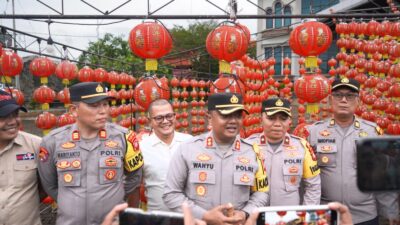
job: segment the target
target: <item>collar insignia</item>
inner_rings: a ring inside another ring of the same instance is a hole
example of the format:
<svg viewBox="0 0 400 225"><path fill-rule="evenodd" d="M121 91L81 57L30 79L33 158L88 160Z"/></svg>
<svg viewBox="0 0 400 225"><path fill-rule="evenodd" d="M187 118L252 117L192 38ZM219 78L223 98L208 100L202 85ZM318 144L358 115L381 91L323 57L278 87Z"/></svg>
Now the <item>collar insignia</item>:
<svg viewBox="0 0 400 225"><path fill-rule="evenodd" d="M80 136L79 131L75 130L74 132L73 130L72 136L72 140L75 141L79 141L80 140Z"/></svg>
<svg viewBox="0 0 400 225"><path fill-rule="evenodd" d="M107 137L106 132L104 129L99 131L99 136L101 139L105 139Z"/></svg>
<svg viewBox="0 0 400 225"><path fill-rule="evenodd" d="M355 128L360 128L360 124L359 121L356 120L354 123Z"/></svg>
<svg viewBox="0 0 400 225"><path fill-rule="evenodd" d="M238 140L236 140L235 144L235 148L236 150L240 150L240 141Z"/></svg>
<svg viewBox="0 0 400 225"><path fill-rule="evenodd" d="M335 120L333 119L331 119L329 124L330 126L334 126L335 124Z"/></svg>
<svg viewBox="0 0 400 225"><path fill-rule="evenodd" d="M212 137L207 137L206 142L206 147L213 147L213 141Z"/></svg>
<svg viewBox="0 0 400 225"><path fill-rule="evenodd" d="M289 145L290 143L290 138L287 136L285 136L284 141L284 145Z"/></svg>
<svg viewBox="0 0 400 225"><path fill-rule="evenodd" d="M266 139L263 133L260 137L260 144L266 144Z"/></svg>

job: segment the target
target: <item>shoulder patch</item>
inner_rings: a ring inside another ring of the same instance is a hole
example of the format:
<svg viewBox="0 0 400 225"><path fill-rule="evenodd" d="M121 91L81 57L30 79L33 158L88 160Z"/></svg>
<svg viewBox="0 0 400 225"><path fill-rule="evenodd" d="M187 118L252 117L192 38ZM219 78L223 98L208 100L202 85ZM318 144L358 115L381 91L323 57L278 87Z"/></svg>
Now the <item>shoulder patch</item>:
<svg viewBox="0 0 400 225"><path fill-rule="evenodd" d="M126 128L114 123L107 123L106 127L107 127L111 129L115 129L125 134L129 133L131 131Z"/></svg>
<svg viewBox="0 0 400 225"><path fill-rule="evenodd" d="M364 124L375 128L376 126L377 128L377 124L373 122L368 121L363 119L357 118L360 122Z"/></svg>
<svg viewBox="0 0 400 225"><path fill-rule="evenodd" d="M300 137L292 134L289 134L291 138L294 138L299 140L304 139Z"/></svg>
<svg viewBox="0 0 400 225"><path fill-rule="evenodd" d="M376 126L375 129L376 132L379 136L384 134L384 133L383 129L379 126Z"/></svg>
<svg viewBox="0 0 400 225"><path fill-rule="evenodd" d="M241 138L241 140L240 138L241 142L247 145L252 146L253 141L252 143L251 140L245 139L243 139Z"/></svg>
<svg viewBox="0 0 400 225"><path fill-rule="evenodd" d="M68 125L54 129L49 132L46 136L53 136L65 131L71 129L71 128L73 124L69 124L71 125Z"/></svg>

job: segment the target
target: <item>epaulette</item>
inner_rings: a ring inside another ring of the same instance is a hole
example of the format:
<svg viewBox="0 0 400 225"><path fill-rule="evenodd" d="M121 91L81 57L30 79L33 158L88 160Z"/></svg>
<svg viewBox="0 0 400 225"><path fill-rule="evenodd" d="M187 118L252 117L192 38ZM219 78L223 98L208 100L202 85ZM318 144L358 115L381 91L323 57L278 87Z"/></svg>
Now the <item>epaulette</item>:
<svg viewBox="0 0 400 225"><path fill-rule="evenodd" d="M322 120L314 122L312 125L317 125L322 124L328 122L329 124L330 119L328 120Z"/></svg>
<svg viewBox="0 0 400 225"><path fill-rule="evenodd" d="M64 126L51 130L46 136L53 136L61 132L65 132L67 130L72 129L70 128L74 125L72 124Z"/></svg>
<svg viewBox="0 0 400 225"><path fill-rule="evenodd" d="M198 136L193 136L193 138L192 138L185 142L188 143L192 143L200 141L204 141L206 137L207 133L203 133L205 134L196 135Z"/></svg>
<svg viewBox="0 0 400 225"><path fill-rule="evenodd" d="M106 128L113 129L117 130L125 134L129 133L129 130L126 128L114 123L107 123L106 126Z"/></svg>
<svg viewBox="0 0 400 225"><path fill-rule="evenodd" d="M377 124L373 122L358 118L358 119L361 123L365 124L374 128L377 127Z"/></svg>
<svg viewBox="0 0 400 225"><path fill-rule="evenodd" d="M252 146L253 142L251 142L251 141L247 139L242 139L241 137L240 141L241 139L241 142L250 146Z"/></svg>
<svg viewBox="0 0 400 225"><path fill-rule="evenodd" d="M253 134L246 138L244 139L251 142L252 141L255 139L258 140L261 133L257 133Z"/></svg>
<svg viewBox="0 0 400 225"><path fill-rule="evenodd" d="M298 136L291 134L289 134L291 138L297 139L300 140L305 139Z"/></svg>

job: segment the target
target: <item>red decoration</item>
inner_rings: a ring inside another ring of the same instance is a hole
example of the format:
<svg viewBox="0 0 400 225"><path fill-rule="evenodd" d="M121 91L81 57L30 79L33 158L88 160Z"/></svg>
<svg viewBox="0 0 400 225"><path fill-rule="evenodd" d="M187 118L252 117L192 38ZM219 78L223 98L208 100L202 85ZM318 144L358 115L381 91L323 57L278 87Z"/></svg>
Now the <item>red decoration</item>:
<svg viewBox="0 0 400 225"><path fill-rule="evenodd" d="M245 87L241 81L237 79L237 80L230 75L226 74L222 74L218 79L214 81L210 88L210 93L221 93L225 92L236 93L241 94L243 97L245 92Z"/></svg>
<svg viewBox="0 0 400 225"><path fill-rule="evenodd" d="M142 107L146 110L151 102L157 99L161 98L165 99L169 99L170 95L169 90L167 84L161 82L158 78L154 77L144 77L142 81L137 85L134 91L134 98L137 104Z"/></svg>
<svg viewBox="0 0 400 225"><path fill-rule="evenodd" d="M56 76L62 79L62 83L66 85L69 84L69 81L74 79L77 77L78 73L78 69L76 65L67 60L64 60L59 63L56 68L55 71Z"/></svg>
<svg viewBox="0 0 400 225"><path fill-rule="evenodd" d="M56 96L56 93L50 88L45 85L42 85L34 91L33 95L33 99L37 102L42 104L47 103L49 103L53 102Z"/></svg>
<svg viewBox="0 0 400 225"><path fill-rule="evenodd" d="M16 101L18 105L22 106L24 103L24 96L23 92L15 88L6 88L3 90L11 94L12 96Z"/></svg>
<svg viewBox="0 0 400 225"><path fill-rule="evenodd" d="M30 71L34 76L41 77L41 82L42 84L46 84L48 83L48 79L47 78L55 72L55 65L52 60L51 60L46 57L38 57L34 59L31 62L29 67Z"/></svg>
<svg viewBox="0 0 400 225"><path fill-rule="evenodd" d="M86 66L83 67L83 68L79 70L78 76L78 80L82 82L86 82L93 81L94 76L94 72L90 67Z"/></svg>
<svg viewBox="0 0 400 225"><path fill-rule="evenodd" d="M108 73L105 69L101 68L98 68L94 70L94 75L93 80L97 82L108 82Z"/></svg>
<svg viewBox="0 0 400 225"><path fill-rule="evenodd" d="M3 77L1 81L8 83L11 83L11 77L13 77L21 73L23 67L23 63L22 59L19 55L14 52L10 51L4 51L3 49L0 59L0 74L1 74L6 77L4 79Z"/></svg>
<svg viewBox="0 0 400 225"><path fill-rule="evenodd" d="M68 88L64 88L64 89L59 92L58 91L57 98L60 102L64 103L65 107L66 105L71 103L70 99L70 95L69 90Z"/></svg>
<svg viewBox="0 0 400 225"><path fill-rule="evenodd" d="M48 130L56 126L57 122L57 117L53 114L48 112L44 112L40 114L39 114L36 119L35 123L37 127L44 130Z"/></svg>
<svg viewBox="0 0 400 225"><path fill-rule="evenodd" d="M330 92L330 86L327 79L321 75L304 75L295 81L294 86L294 92L298 98L303 100L308 103L317 103L326 97L327 97ZM313 112L317 112L319 108L312 105L307 105L307 112L311 113Z"/></svg>
<svg viewBox="0 0 400 225"><path fill-rule="evenodd" d="M60 115L57 120L57 123L59 127L60 127L71 124L75 123L75 118L71 115L73 114L67 113L63 113L65 114Z"/></svg>

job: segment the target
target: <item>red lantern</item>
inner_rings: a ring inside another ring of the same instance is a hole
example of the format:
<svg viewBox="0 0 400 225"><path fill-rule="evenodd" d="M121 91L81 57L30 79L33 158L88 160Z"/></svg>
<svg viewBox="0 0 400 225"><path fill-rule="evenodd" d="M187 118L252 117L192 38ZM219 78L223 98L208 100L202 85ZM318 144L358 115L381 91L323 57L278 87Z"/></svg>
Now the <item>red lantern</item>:
<svg viewBox="0 0 400 225"><path fill-rule="evenodd" d="M232 76L227 74L223 74L215 81L214 81L210 88L210 93L220 93L227 92L241 94L243 97L245 92L245 87L241 81L232 77Z"/></svg>
<svg viewBox="0 0 400 225"><path fill-rule="evenodd" d="M314 21L310 21L302 24L298 26L291 32L289 40L289 44L292 50L297 54L301 56L307 57L306 62L306 67L317 67L317 61L316 56L326 51L329 47L332 41L332 33L329 27L322 23Z"/></svg>
<svg viewBox="0 0 400 225"><path fill-rule="evenodd" d="M70 99L70 95L69 90L68 88L64 88L64 89L60 91L57 95L57 99L61 102L66 106L71 103Z"/></svg>
<svg viewBox="0 0 400 225"><path fill-rule="evenodd" d="M327 97L330 92L330 86L326 78L321 75L304 75L295 81L294 86L294 91L297 97L307 102L312 104L307 105L307 112L314 113L318 111L318 105L314 105L323 99Z"/></svg>
<svg viewBox="0 0 400 225"><path fill-rule="evenodd" d="M0 59L0 73L6 78L2 78L1 82L11 83L11 77L13 77L21 73L23 67L23 63L22 59L19 55L14 52L10 51L2 51L2 53Z"/></svg>
<svg viewBox="0 0 400 225"><path fill-rule="evenodd" d="M131 49L134 54L142 58L146 58L146 70L157 70L157 61L155 60L169 53L172 48L172 40L171 36L165 27L155 22L145 22L136 26L131 30L128 42Z"/></svg>
<svg viewBox="0 0 400 225"><path fill-rule="evenodd" d="M34 101L42 104L49 103L53 102L56 96L56 93L50 88L44 85L42 85L34 91L33 96Z"/></svg>
<svg viewBox="0 0 400 225"><path fill-rule="evenodd" d="M75 118L71 115L73 114L67 113L63 113L65 114L60 115L57 120L57 123L59 127L60 127L71 124L75 123Z"/></svg>
<svg viewBox="0 0 400 225"><path fill-rule="evenodd" d="M112 71L108 73L108 78L107 82L111 84L111 88L114 89L116 84L118 84L120 79L120 77L118 73L114 71Z"/></svg>
<svg viewBox="0 0 400 225"><path fill-rule="evenodd" d="M101 68L98 68L94 70L94 73L93 80L97 82L108 82L108 73L105 69Z"/></svg>
<svg viewBox="0 0 400 225"><path fill-rule="evenodd" d="M55 71L55 64L51 60L46 57L38 57L34 59L31 62L29 67L30 71L34 76L41 77L41 83L43 84L47 84L48 82L48 77L54 73Z"/></svg>
<svg viewBox="0 0 400 225"><path fill-rule="evenodd" d="M79 70L78 75L78 80L82 82L86 82L93 81L94 76L94 72L90 67L86 66L83 67L83 68Z"/></svg>
<svg viewBox="0 0 400 225"><path fill-rule="evenodd" d="M76 65L67 60L62 60L57 66L55 70L55 75L61 79L62 79L62 83L66 85L68 85L70 80L72 80L76 78L78 74L78 69Z"/></svg>
<svg viewBox="0 0 400 225"><path fill-rule="evenodd" d="M22 106L24 103L24 96L23 92L15 88L6 88L3 90L11 94L13 98L14 98L18 105Z"/></svg>
<svg viewBox="0 0 400 225"><path fill-rule="evenodd" d="M158 78L154 77L144 77L142 81L137 85L134 91L134 98L137 104L142 107L146 110L151 102L157 99L169 99L170 95L169 89L167 85L162 83Z"/></svg>
<svg viewBox="0 0 400 225"><path fill-rule="evenodd" d="M35 121L36 126L40 129L44 130L43 133L46 134L50 131L49 130L56 126L57 122L57 117L53 114L48 112L44 112L37 116L37 117Z"/></svg>

